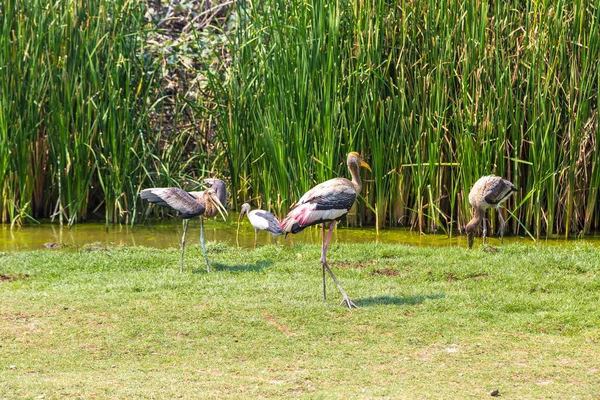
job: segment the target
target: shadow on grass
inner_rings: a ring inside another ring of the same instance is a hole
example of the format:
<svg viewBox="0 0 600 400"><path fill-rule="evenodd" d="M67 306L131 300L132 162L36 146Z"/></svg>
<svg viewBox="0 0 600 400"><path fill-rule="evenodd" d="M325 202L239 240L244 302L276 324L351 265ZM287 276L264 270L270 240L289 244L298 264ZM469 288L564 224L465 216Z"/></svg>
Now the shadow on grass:
<svg viewBox="0 0 600 400"><path fill-rule="evenodd" d="M262 272L266 268L272 265L274 261L260 261L253 264L229 265L218 263L211 263L211 271L223 271L236 273L243 272ZM202 273L207 273L206 268L196 268L191 272L195 274Z"/></svg>
<svg viewBox="0 0 600 400"><path fill-rule="evenodd" d="M407 297L403 297L381 296L358 299L354 300L357 306L361 307L365 307L379 305L414 305L419 304L427 300L435 300L440 299L446 296L443 294L434 294L436 295L417 296Z"/></svg>

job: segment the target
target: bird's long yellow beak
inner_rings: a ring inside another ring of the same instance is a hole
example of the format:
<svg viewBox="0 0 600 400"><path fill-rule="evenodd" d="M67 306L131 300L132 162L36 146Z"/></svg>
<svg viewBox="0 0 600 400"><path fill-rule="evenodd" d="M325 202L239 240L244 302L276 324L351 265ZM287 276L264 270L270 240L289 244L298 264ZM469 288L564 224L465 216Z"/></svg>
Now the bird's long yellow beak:
<svg viewBox="0 0 600 400"><path fill-rule="evenodd" d="M362 161L361 160L360 166L365 168L369 170L371 172L372 172L371 168L366 162Z"/></svg>
<svg viewBox="0 0 600 400"><path fill-rule="evenodd" d="M225 222L226 220L225 214L226 215L228 215L227 211L216 195L212 196L211 197L218 211L224 220Z"/></svg>

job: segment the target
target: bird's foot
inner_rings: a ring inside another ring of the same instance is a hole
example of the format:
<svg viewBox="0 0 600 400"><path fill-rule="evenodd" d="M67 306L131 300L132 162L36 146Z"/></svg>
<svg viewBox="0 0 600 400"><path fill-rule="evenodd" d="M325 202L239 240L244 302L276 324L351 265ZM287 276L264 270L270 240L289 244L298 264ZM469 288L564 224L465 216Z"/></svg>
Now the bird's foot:
<svg viewBox="0 0 600 400"><path fill-rule="evenodd" d="M341 301L340 305L346 304L347 305L349 309L355 308L359 308L358 307L355 303L352 302L348 296L344 296L342 301Z"/></svg>
<svg viewBox="0 0 600 400"><path fill-rule="evenodd" d="M483 244L481 248L482 248L482 250L489 253L493 253L497 252L497 248L491 246L487 244Z"/></svg>

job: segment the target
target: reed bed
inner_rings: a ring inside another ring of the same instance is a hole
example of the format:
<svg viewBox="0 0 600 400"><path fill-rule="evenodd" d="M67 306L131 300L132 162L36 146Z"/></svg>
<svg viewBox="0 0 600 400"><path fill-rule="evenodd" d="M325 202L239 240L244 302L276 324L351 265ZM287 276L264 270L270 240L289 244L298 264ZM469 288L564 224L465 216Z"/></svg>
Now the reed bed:
<svg viewBox="0 0 600 400"><path fill-rule="evenodd" d="M379 227L405 225L423 232L460 232L470 216L467 192L477 178L490 172L510 179L520 190L507 204L508 229L515 234L543 235L585 233L600 228L598 129L600 1L436 1L280 1L276 0L225 2L194 15L175 38L149 50L147 40L166 26L164 19L152 26L144 17L146 2L119 0L85 0L60 2L7 0L0 9L0 220L15 223L51 216L70 224L100 215L109 222L133 222L140 213L139 188L149 186L195 186L202 176L218 176L229 181L233 208L247 199L282 216L300 195L316 183L337 176L346 176L345 153L360 150L374 170L366 175L361 200L348 218L348 224L373 224Z"/></svg>
<svg viewBox="0 0 600 400"><path fill-rule="evenodd" d="M189 122L205 116L199 111L181 123L178 115L186 115L186 103L177 96L165 93L164 78L178 61L166 62L168 50L148 43L152 26L145 18L145 3L127 0L71 0L63 2L2 0L0 11L0 190L0 221L15 224L47 218L71 225L79 221L102 218L108 223L132 223L139 213L138 191L145 185L177 185L201 169L194 151L200 139Z"/></svg>
<svg viewBox="0 0 600 400"><path fill-rule="evenodd" d="M0 218L3 222L20 223L24 220L50 216L68 224L84 219L96 208L104 208L106 221L126 220L131 206L130 201L142 169L132 150L140 149L147 91L151 77L144 75L135 56L139 41L136 33L141 21L139 7L135 2L86 0L57 2L4 0L0 20L0 65L2 70L0 84L1 121L0 126L0 151L2 158L0 165Z"/></svg>
<svg viewBox="0 0 600 400"><path fill-rule="evenodd" d="M233 57L229 81L217 80L225 97L220 113L220 137L226 145L232 187L239 201L255 197L260 206L272 209L282 216L298 197L313 184L335 176L347 176L344 154L352 150L361 151L373 168L362 193L366 200L357 206L354 223L375 223L379 226L409 225L423 232L460 230L470 218L468 190L479 176L493 173L510 179L520 190L508 203L508 226L511 233L543 235L585 233L600 227L598 130L600 1L426 1L285 1L269 0L260 2L244 1L236 3L239 26L232 41Z"/></svg>

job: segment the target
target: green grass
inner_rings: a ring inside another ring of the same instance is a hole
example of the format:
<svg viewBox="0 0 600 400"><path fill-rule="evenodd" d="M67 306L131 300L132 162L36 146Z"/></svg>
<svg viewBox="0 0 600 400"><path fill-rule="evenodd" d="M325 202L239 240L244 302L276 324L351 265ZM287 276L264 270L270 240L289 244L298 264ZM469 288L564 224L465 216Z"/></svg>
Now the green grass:
<svg viewBox="0 0 600 400"><path fill-rule="evenodd" d="M341 297L329 279L327 301L321 299L319 246L306 245L289 248L265 246L251 252L211 243L208 251L215 272L205 273L200 246L189 246L184 274L178 274L179 249L162 250L126 247L105 250L51 251L0 254L0 398L173 398L471 398L484 398L496 387L504 398L596 398L600 371L600 253L596 247L584 244L562 247L505 245L492 254L480 248L470 251L463 248L423 248L389 245L331 245L330 264L351 298L361 307L351 311L338 305Z"/></svg>

